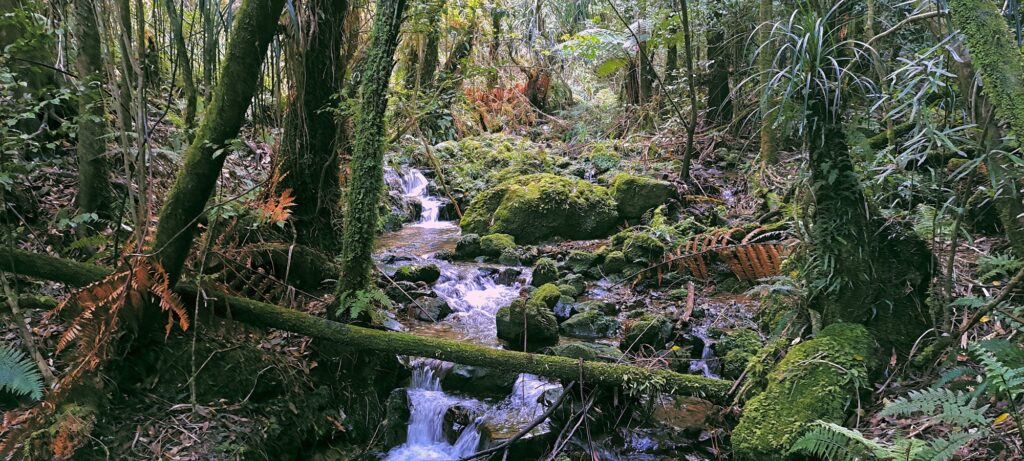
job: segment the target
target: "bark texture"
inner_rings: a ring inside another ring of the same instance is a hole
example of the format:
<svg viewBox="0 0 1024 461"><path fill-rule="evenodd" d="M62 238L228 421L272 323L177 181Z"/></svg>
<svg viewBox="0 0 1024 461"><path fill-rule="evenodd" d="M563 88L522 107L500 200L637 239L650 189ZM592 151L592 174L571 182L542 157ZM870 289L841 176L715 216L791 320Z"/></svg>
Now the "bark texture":
<svg viewBox="0 0 1024 461"><path fill-rule="evenodd" d="M106 127L102 85L102 74L103 66L95 0L74 0L75 30L78 46L76 60L76 69L81 79L82 91L79 97L79 107L77 141L77 151L79 167L79 190L75 201L81 211L94 213L108 211L110 190L106 160L104 156L106 148L105 141Z"/></svg>

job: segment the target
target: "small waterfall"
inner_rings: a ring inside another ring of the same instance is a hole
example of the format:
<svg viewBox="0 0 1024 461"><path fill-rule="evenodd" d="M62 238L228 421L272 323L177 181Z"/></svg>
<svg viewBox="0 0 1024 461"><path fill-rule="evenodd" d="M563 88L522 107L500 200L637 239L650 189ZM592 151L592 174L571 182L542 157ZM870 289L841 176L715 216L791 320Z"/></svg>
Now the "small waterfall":
<svg viewBox="0 0 1024 461"><path fill-rule="evenodd" d="M708 337L706 327L697 327L692 330L693 335L700 339L702 343L702 347L701 358L691 361L689 369L692 372L700 372L704 377L718 378L718 375L712 371L710 365L716 358L713 353L712 347L712 343Z"/></svg>
<svg viewBox="0 0 1024 461"><path fill-rule="evenodd" d="M418 200L422 206L421 217L416 225L423 227L447 227L452 225L451 223L441 222L438 219L443 202L439 199L428 194L429 182L419 169L411 168L401 176L402 191L404 196Z"/></svg>

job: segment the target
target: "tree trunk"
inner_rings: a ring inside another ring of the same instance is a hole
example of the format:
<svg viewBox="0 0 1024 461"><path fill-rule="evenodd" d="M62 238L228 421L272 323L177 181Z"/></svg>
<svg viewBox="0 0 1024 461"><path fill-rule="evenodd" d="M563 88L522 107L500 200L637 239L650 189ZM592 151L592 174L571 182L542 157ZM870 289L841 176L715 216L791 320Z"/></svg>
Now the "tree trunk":
<svg viewBox="0 0 1024 461"><path fill-rule="evenodd" d="M708 97L709 120L715 123L729 122L732 118L732 105L729 80L730 76L728 57L728 49L725 31L719 27L711 27L707 33L707 50L708 58L711 62L709 71L707 87ZM716 24L720 22L721 14L715 12L714 17Z"/></svg>
<svg viewBox="0 0 1024 461"><path fill-rule="evenodd" d="M110 192L107 161L104 157L106 149L105 139L106 127L102 83L102 58L95 0L74 0L75 23L78 47L76 62L76 68L82 83L82 92L79 97L79 107L77 141L77 149L79 168L79 188L77 198L77 205L81 211L93 213L108 212Z"/></svg>
<svg viewBox="0 0 1024 461"><path fill-rule="evenodd" d="M430 86L436 89L437 103L436 108L424 117L421 124L421 130L429 140L431 144L449 140L453 140L457 137L451 113L451 108L458 97L462 82L460 71L472 52L476 29L471 25L461 33L436 81ZM447 119L448 123L441 123Z"/></svg>
<svg viewBox="0 0 1024 461"><path fill-rule="evenodd" d="M686 72L689 102L690 102L690 114L686 129L687 129L686 142L681 160L681 166L680 177L684 180L690 179L690 171L692 159L694 139L697 119L697 101L695 88L696 84L694 76L693 65L693 53L689 23L688 0L679 0L680 9L679 13L681 19L684 37L684 49L686 56Z"/></svg>
<svg viewBox="0 0 1024 461"><path fill-rule="evenodd" d="M953 23L963 35L970 54L970 64L982 76L984 100L976 105L975 120L982 124L990 112L983 107L992 105L998 118L1004 121L1017 139L1024 139L1024 63L1024 59L1007 24L994 4L984 0L952 0L949 5ZM997 187L995 203L1014 254L1020 258L1024 258L1024 202L1021 191L1021 180L1011 175L1012 165L1005 154L991 156L990 167L995 173L1004 172ZM962 87L968 84L966 74L959 78ZM988 149L997 147L993 142L983 142ZM999 137L997 133L989 133L993 140ZM967 87L973 89L973 77ZM988 132L997 131L995 126L991 126Z"/></svg>
<svg viewBox="0 0 1024 461"><path fill-rule="evenodd" d="M329 341L341 347L399 355L434 358L463 364L563 379L582 379L587 382L611 386L620 386L635 382L662 382L660 390L667 393L702 396L716 402L723 402L732 383L728 381L628 365L578 360L562 357L503 350L469 343L347 325L311 315L292 309L220 293L209 287L203 287L204 300L214 303L215 312L230 319L256 326L279 329ZM17 274L78 285L102 279L112 271L104 267L0 247L0 268ZM182 282L175 290L188 300L200 296L198 287Z"/></svg>
<svg viewBox="0 0 1024 461"><path fill-rule="evenodd" d="M278 194L290 188L296 200L292 209L293 223L298 243L320 249L329 254L339 254L340 235L334 225L340 210L339 153L335 95L341 88L346 66L341 55L347 0L314 0L302 6L301 25L302 39L291 44L287 66L291 75L289 81L292 85L288 109L284 118L284 131L275 166L278 173L283 176L278 185Z"/></svg>
<svg viewBox="0 0 1024 461"><path fill-rule="evenodd" d="M767 88L771 77L771 68L774 55L774 48L770 46L772 23L774 19L773 8L773 0L760 0L759 13L758 46L761 46L757 60L758 70L760 74L759 83L763 91L767 92ZM762 167L775 162L777 148L775 130L773 121L777 118L776 115L768 113L769 100L762 98L761 106L760 137L759 155Z"/></svg>
<svg viewBox="0 0 1024 461"><path fill-rule="evenodd" d="M183 163L161 211L154 247L157 259L169 275L172 283L180 276L193 241L196 226L212 193L226 157L229 141L237 136L255 91L261 68L268 46L275 33L278 18L283 8L284 0L244 0L236 15L230 36L222 74L195 138L185 154Z"/></svg>
<svg viewBox="0 0 1024 461"><path fill-rule="evenodd" d="M191 130L194 126L197 107L197 97L192 67L192 62L188 52L183 31L181 18L175 9L174 0L165 0L165 6L168 12L174 42L178 57L176 61L182 72L182 76L183 88L186 101L186 105L184 117L185 126L187 130Z"/></svg>
<svg viewBox="0 0 1024 461"><path fill-rule="evenodd" d="M347 193L347 204L344 223L342 271L338 286L339 294L369 289L371 282L372 256L379 212L378 207L383 191L383 154L386 129L384 117L388 101L388 87L393 65L393 59L406 0L378 0L369 45L362 66L362 82L360 92L360 106L355 120L353 149L351 163L351 179Z"/></svg>

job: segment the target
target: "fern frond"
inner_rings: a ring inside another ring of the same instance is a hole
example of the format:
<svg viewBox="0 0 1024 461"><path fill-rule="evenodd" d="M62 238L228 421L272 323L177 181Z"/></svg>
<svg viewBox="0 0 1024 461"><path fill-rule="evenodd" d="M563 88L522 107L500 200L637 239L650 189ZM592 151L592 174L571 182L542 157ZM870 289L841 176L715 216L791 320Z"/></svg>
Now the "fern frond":
<svg viewBox="0 0 1024 461"><path fill-rule="evenodd" d="M908 396L899 398L889 404L880 412L880 416L911 416L920 413L927 417L943 423L965 427L986 424L987 420L984 414L988 406L977 407L977 398L962 392L954 392L950 390L941 388L931 388L923 390L910 392Z"/></svg>
<svg viewBox="0 0 1024 461"><path fill-rule="evenodd" d="M832 461L859 461L868 458L879 458L878 454L883 454L887 452L886 448L878 442L868 439L858 431L846 428L837 424L822 421L818 421L803 436L794 443L789 452L790 454L800 453Z"/></svg>
<svg viewBox="0 0 1024 461"><path fill-rule="evenodd" d="M988 432L982 429L972 432L965 431L952 433L946 438L937 438L929 440L927 444L910 459L913 461L949 461L953 459L956 454L958 449Z"/></svg>
<svg viewBox="0 0 1024 461"><path fill-rule="evenodd" d="M0 389L11 393L17 396L28 396L34 400L39 400L42 396L44 386L42 377L39 371L24 352L5 345L0 345Z"/></svg>
<svg viewBox="0 0 1024 461"><path fill-rule="evenodd" d="M1012 368L1002 362L992 350L979 343L972 343L970 346L970 351L985 369L987 382L998 391L1007 394L1011 399L1015 398L1024 392L1024 368Z"/></svg>

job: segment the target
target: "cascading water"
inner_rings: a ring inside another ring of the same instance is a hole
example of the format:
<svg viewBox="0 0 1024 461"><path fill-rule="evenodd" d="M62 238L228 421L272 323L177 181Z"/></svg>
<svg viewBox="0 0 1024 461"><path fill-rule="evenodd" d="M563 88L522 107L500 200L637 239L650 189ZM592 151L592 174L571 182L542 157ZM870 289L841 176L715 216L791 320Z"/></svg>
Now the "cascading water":
<svg viewBox="0 0 1024 461"><path fill-rule="evenodd" d="M420 219L415 225L422 227L446 227L454 225L452 223L439 221L440 209L444 202L437 198L429 195L428 191L429 181L418 169L410 168L405 173L400 176L400 180L402 189L402 194L407 197L412 198L420 202L422 209Z"/></svg>
<svg viewBox="0 0 1024 461"><path fill-rule="evenodd" d="M694 336L701 340L702 345L701 358L690 362L689 370L692 372L700 372L703 376L713 378L719 378L711 369L711 364L716 358L713 353L711 340L708 337L706 326L692 328L692 332Z"/></svg>
<svg viewBox="0 0 1024 461"><path fill-rule="evenodd" d="M519 375L512 394L502 401L491 404L446 393L441 387L441 379L451 364L430 359L412 359L413 377L408 391L410 414L406 443L392 449L384 459L391 461L438 460L456 460L480 450L481 426L512 428L521 427L543 412L544 408L538 401L543 392L561 387L528 373ZM494 318L498 309L515 299L523 287L518 282L508 286L495 283L494 270L486 270L478 263L453 263L431 259L430 255L440 244L439 239L454 242L458 237L458 227L449 222L438 221L442 200L429 195L427 178L417 169L408 169L402 174L388 172L388 184L403 195L417 200L424 206L419 222L396 232L394 238L385 238L384 250L413 252L409 256L426 259L440 268L442 276L432 289L447 302L454 312L441 322L412 327L421 334L444 334L485 345L498 346ZM475 409L480 415L463 429L454 443L449 443L444 433L444 416L454 404ZM433 245L417 246L409 242L431 240Z"/></svg>

